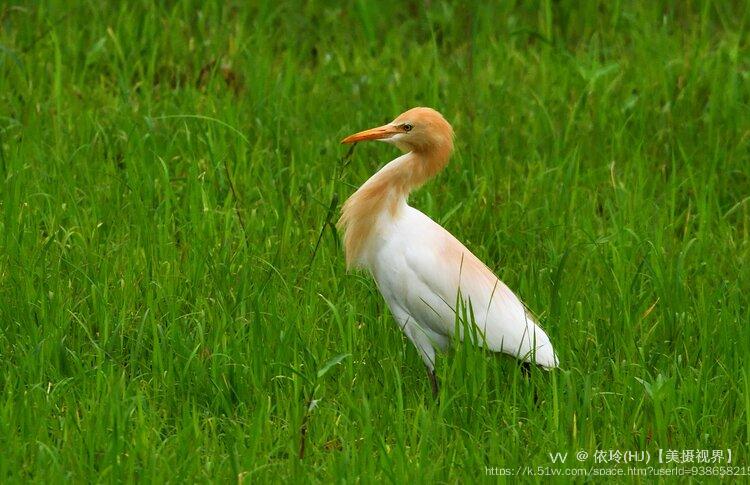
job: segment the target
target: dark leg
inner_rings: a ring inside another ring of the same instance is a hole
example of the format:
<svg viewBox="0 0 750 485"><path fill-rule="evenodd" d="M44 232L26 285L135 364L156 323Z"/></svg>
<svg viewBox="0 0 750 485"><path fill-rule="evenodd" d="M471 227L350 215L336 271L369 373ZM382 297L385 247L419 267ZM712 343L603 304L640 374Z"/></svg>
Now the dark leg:
<svg viewBox="0 0 750 485"><path fill-rule="evenodd" d="M433 397L437 400L439 393L439 389L438 380L434 370L432 370L428 368L427 370L428 376L429 377L432 389Z"/></svg>
<svg viewBox="0 0 750 485"><path fill-rule="evenodd" d="M532 364L528 362L522 362L521 365L522 374L524 378L530 381L531 379L531 374ZM534 393L534 403L538 405L539 403L539 398L536 387L533 391Z"/></svg>
<svg viewBox="0 0 750 485"><path fill-rule="evenodd" d="M521 365L522 374L525 378L530 379L531 377L531 364L528 362L522 362Z"/></svg>

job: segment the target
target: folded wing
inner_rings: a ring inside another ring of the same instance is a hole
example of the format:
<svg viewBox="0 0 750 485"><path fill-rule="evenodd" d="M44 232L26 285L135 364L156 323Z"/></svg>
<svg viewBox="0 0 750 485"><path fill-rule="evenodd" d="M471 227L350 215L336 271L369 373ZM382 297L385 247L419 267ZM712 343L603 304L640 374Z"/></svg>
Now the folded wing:
<svg viewBox="0 0 750 485"><path fill-rule="evenodd" d="M464 325L456 325L456 308L462 317L461 305L470 310L466 312L479 331L479 343L494 351L507 353L545 367L557 367L558 361L548 336L535 321L515 294L460 242L447 231L416 209L411 209L417 213L410 216L411 229L409 240L403 242L404 249L400 257L402 267L397 269L406 277L400 280L411 282L396 295L400 295L398 304L421 325L440 335L452 336L457 328L462 339Z"/></svg>

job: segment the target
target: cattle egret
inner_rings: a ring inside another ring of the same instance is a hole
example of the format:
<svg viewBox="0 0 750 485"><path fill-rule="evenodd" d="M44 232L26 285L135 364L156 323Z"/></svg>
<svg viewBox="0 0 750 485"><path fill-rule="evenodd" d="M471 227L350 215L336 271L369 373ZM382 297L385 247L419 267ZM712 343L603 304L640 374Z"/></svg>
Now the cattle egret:
<svg viewBox="0 0 750 485"><path fill-rule="evenodd" d="M360 187L343 205L339 226L343 229L347 266L369 270L400 328L415 346L427 368L433 392L437 396L438 389L435 371L435 348L445 350L457 330L461 339L468 324L471 333L479 336L477 343L493 351L510 354L524 361L548 368L557 367L558 360L548 337L515 294L502 282L470 251L450 233L427 216L407 203L408 195L443 169L447 164L453 149L453 129L440 113L430 108L418 107L406 111L390 123L354 134L342 140L345 144L368 140L380 140L397 146L404 154L387 164ZM471 322L461 322L461 305L470 309Z"/></svg>

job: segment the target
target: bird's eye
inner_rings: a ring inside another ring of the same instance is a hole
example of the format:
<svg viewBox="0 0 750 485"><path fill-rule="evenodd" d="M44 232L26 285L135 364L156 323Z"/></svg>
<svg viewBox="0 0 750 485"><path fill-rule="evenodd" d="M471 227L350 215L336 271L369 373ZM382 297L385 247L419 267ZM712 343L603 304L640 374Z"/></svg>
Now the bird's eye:
<svg viewBox="0 0 750 485"><path fill-rule="evenodd" d="M406 132L410 132L413 128L413 125L409 123L405 123L402 125L402 129Z"/></svg>

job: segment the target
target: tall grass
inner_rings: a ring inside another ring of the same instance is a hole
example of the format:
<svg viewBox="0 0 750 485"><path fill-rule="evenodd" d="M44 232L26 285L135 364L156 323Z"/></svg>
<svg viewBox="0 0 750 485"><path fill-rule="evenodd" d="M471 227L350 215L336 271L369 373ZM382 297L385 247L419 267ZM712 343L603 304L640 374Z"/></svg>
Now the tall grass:
<svg viewBox="0 0 750 485"><path fill-rule="evenodd" d="M549 452L587 450L732 449L735 463L748 465L750 316L750 59L747 33L750 10L745 2L503 2L499 5L406 1L293 2L105 1L4 3L0 12L0 481L272 481L300 477L313 481L469 482L485 477L486 467L550 466ZM412 202L460 238L539 314L559 353L561 369L524 376L516 362L466 345L438 358L441 398L434 403L420 358L398 329L368 275L346 272L333 222L340 202L396 152L380 144L358 146L347 165L338 140L356 130L379 124L418 104L443 111L457 132L457 151L447 171L412 197ZM298 459L302 424L306 429L305 458Z"/></svg>

